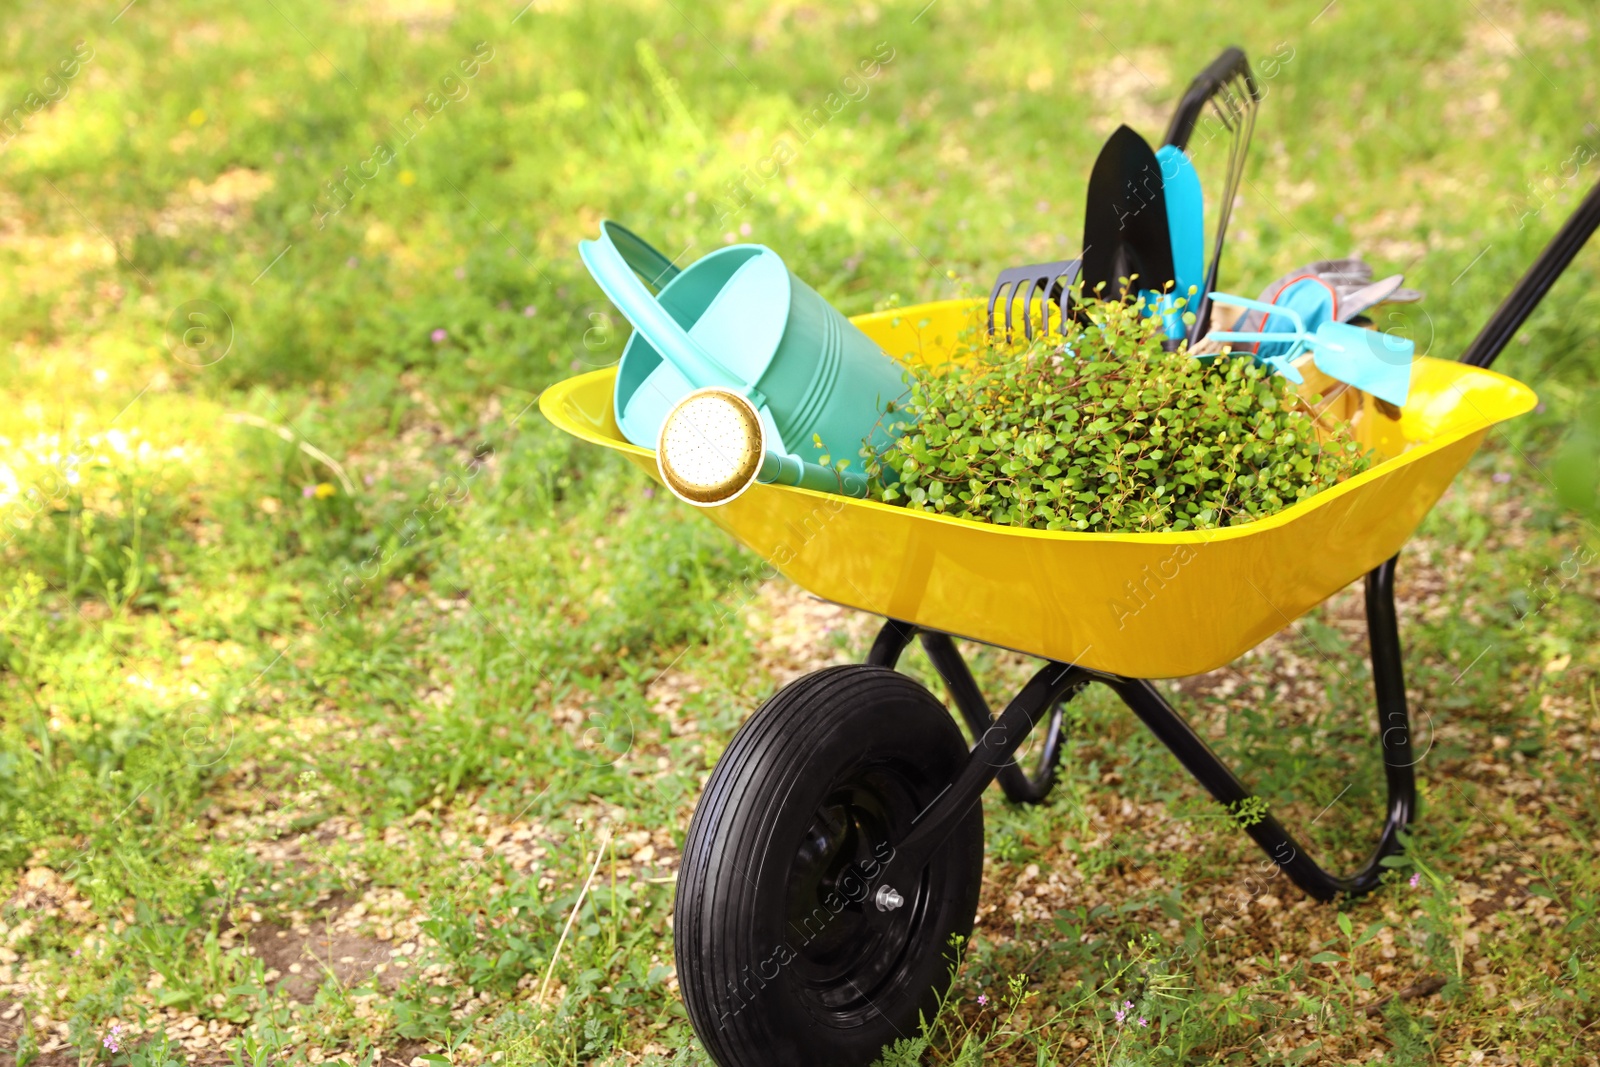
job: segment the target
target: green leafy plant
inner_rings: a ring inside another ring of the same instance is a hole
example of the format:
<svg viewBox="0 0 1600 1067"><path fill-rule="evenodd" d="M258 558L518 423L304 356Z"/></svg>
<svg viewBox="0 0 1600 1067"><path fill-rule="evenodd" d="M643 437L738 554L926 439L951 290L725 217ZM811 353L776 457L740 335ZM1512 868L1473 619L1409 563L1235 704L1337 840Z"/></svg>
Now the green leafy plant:
<svg viewBox="0 0 1600 1067"><path fill-rule="evenodd" d="M1266 818L1268 805L1264 799L1258 796L1251 796L1239 801L1231 802L1227 805L1230 814L1239 827L1246 828L1258 824Z"/></svg>
<svg viewBox="0 0 1600 1067"><path fill-rule="evenodd" d="M1028 344L986 340L968 347L949 363L908 369L909 396L895 425L904 429L882 452L862 449L874 498L912 508L998 524L1053 530L1137 532L1214 528L1244 523L1282 510L1367 468L1370 461L1345 424L1315 410L1321 397L1301 397L1287 380L1245 358L1208 359L1162 349L1162 319L1144 314L1143 304L1081 297L1081 319L1068 322L1065 334Z"/></svg>

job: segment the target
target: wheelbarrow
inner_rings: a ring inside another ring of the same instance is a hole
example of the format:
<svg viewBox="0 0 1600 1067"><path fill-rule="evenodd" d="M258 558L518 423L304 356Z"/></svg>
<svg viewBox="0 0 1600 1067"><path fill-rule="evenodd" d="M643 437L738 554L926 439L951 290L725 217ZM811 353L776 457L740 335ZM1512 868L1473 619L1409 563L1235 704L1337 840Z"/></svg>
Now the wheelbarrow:
<svg viewBox="0 0 1600 1067"><path fill-rule="evenodd" d="M1368 470L1268 518L1220 530L1141 534L1048 532L988 525L800 488L761 484L706 515L802 588L824 599L885 618L864 664L822 669L788 684L741 726L706 784L687 836L676 891L674 930L679 985L695 1031L719 1065L866 1064L935 1011L977 910L984 844L981 794L995 780L1013 803L1040 803L1050 792L1061 747L1063 705L1091 683L1109 686L1219 803L1253 818L1237 820L1291 882L1319 901L1373 891L1417 809L1413 751L1394 594L1398 552L1493 426L1535 406L1530 388L1487 369L1600 222L1598 185L1458 361L1418 357L1407 404L1399 409L1346 389L1335 403L1376 460ZM1213 752L1150 680L1195 674L1224 666L1364 574L1378 732L1388 790L1387 819L1368 861L1349 875L1327 871ZM964 330L984 327L987 302L955 300L860 316L853 321L889 354L906 362L945 360ZM540 411L565 432L618 453L659 479L654 453L626 441L613 416L614 368L563 381L542 393ZM1040 657L1045 663L995 717L956 644L957 637ZM894 667L912 640L919 640L973 738L971 745L936 696ZM1046 731L1036 769L1025 772L1014 756L1041 723ZM1330 387L1307 365L1306 393Z"/></svg>

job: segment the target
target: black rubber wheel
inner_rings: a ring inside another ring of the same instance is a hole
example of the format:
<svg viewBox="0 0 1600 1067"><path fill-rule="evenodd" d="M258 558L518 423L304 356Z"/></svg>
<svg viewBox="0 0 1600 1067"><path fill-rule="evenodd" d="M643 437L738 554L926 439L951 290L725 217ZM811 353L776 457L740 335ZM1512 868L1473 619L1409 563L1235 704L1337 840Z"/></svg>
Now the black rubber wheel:
<svg viewBox="0 0 1600 1067"><path fill-rule="evenodd" d="M975 805L913 883L894 886L904 903L887 911L877 907L877 873L922 810L953 782L968 756L961 732L940 703L917 682L884 667L842 666L811 673L781 690L741 728L716 766L691 823L677 884L674 920L677 975L692 1024L707 1050L721 1067L851 1066L872 1064L887 1043L917 1035L921 1017L931 1019L958 957L953 938L970 935L981 885L983 845L982 805Z"/></svg>

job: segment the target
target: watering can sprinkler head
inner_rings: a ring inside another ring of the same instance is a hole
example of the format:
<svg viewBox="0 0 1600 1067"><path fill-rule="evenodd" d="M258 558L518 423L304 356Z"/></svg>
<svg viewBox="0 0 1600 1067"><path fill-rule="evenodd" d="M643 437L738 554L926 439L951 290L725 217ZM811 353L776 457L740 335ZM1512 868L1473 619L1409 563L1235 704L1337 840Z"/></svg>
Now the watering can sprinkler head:
<svg viewBox="0 0 1600 1067"><path fill-rule="evenodd" d="M710 387L694 391L675 404L663 422L657 449L657 469L668 488L681 499L696 506L716 506L737 498L756 480L766 453L765 433L757 410L745 397L729 389Z"/></svg>

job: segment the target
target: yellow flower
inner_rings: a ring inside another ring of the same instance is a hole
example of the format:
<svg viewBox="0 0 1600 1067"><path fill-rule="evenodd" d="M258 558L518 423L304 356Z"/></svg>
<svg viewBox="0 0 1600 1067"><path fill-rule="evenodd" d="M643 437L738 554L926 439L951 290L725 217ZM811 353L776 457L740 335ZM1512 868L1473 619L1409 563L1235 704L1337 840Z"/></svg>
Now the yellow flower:
<svg viewBox="0 0 1600 1067"><path fill-rule="evenodd" d="M406 169L400 172L398 176L399 182L403 185L409 186L414 185L416 181L416 177L413 171Z"/></svg>
<svg viewBox="0 0 1600 1067"><path fill-rule="evenodd" d="M314 496L318 499L326 499L336 495L336 490L329 482L321 482L315 487Z"/></svg>
<svg viewBox="0 0 1600 1067"><path fill-rule="evenodd" d="M191 126L198 127L204 124L207 117L206 113L203 109L197 108L188 115L188 121Z"/></svg>

